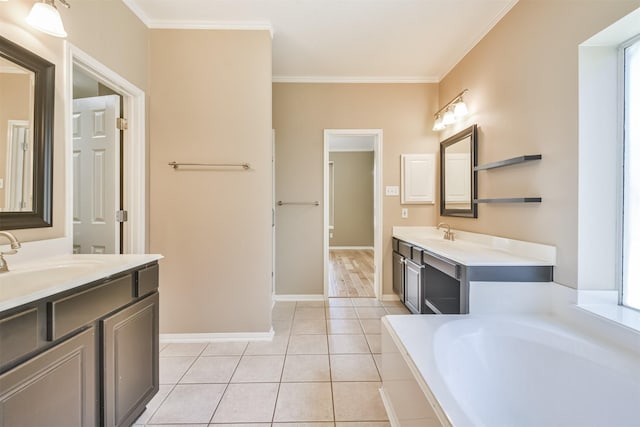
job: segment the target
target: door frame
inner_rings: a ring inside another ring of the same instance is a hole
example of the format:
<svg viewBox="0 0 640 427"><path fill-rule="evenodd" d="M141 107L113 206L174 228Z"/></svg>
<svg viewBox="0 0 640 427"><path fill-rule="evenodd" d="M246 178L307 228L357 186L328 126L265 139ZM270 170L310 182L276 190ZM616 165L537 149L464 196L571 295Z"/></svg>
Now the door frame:
<svg viewBox="0 0 640 427"><path fill-rule="evenodd" d="M123 253L140 254L146 253L147 240L146 231L146 125L145 92L103 64L70 43L67 43L68 91L66 98L66 123L67 127L66 138L66 182L67 202L66 209L68 213L73 212L73 171L72 163L73 147L72 133L73 129L73 67L77 67L97 81L109 87L122 96L123 108L122 114L128 119L128 130L123 133L123 154L124 160L121 165L123 176L123 195L124 207L128 212L128 218L123 227ZM73 236L73 215L67 214L66 235Z"/></svg>
<svg viewBox="0 0 640 427"><path fill-rule="evenodd" d="M329 281L329 211L329 142L332 137L339 136L374 136L374 183L373 187L374 195L374 293L377 299L382 299L382 212L382 159L383 133L382 129L324 129L323 166L323 191L324 195L323 232L323 271L324 297L328 298Z"/></svg>

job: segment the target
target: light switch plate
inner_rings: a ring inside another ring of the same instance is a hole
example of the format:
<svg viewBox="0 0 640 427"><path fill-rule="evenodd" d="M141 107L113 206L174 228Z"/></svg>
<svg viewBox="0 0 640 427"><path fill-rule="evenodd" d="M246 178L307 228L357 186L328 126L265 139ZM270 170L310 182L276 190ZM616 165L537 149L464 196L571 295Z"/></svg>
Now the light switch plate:
<svg viewBox="0 0 640 427"><path fill-rule="evenodd" d="M408 208L402 208L401 213L401 217L404 218L408 218Z"/></svg>
<svg viewBox="0 0 640 427"><path fill-rule="evenodd" d="M388 196L399 196L399 186L386 186L385 189L385 195Z"/></svg>

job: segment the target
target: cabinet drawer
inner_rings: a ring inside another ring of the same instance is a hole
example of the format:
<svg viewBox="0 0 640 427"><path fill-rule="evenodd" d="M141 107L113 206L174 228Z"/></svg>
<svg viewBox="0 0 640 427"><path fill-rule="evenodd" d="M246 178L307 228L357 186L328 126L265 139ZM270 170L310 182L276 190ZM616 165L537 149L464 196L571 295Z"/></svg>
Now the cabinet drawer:
<svg viewBox="0 0 640 427"><path fill-rule="evenodd" d="M429 265L454 278L459 279L460 277L459 266L435 257L428 254L424 252L423 257L424 263Z"/></svg>
<svg viewBox="0 0 640 427"><path fill-rule="evenodd" d="M398 252L402 255L407 258L411 258L412 254L412 246L409 244L402 241L399 241L399 243Z"/></svg>
<svg viewBox="0 0 640 427"><path fill-rule="evenodd" d="M51 341L59 338L129 303L132 299L133 275L128 275L110 281L82 292L47 303L47 339Z"/></svg>
<svg viewBox="0 0 640 427"><path fill-rule="evenodd" d="M0 320L0 366L12 361L38 348L39 338L38 312L36 306Z"/></svg>
<svg viewBox="0 0 640 427"><path fill-rule="evenodd" d="M393 238L392 241L392 247L393 251L394 251L398 252L399 240L395 238Z"/></svg>
<svg viewBox="0 0 640 427"><path fill-rule="evenodd" d="M137 280L136 284L135 297L140 297L148 294L153 292L157 290L159 286L159 265L154 265L147 268L141 270L137 272Z"/></svg>

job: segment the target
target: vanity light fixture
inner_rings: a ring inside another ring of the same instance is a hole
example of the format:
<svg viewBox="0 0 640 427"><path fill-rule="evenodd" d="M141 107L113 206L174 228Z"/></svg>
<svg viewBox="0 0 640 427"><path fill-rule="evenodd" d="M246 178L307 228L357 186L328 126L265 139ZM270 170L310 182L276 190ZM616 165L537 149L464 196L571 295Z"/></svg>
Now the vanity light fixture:
<svg viewBox="0 0 640 427"><path fill-rule="evenodd" d="M437 114L434 124L433 129L435 131L439 131L444 129L445 128L445 124L443 123L443 119L441 115L439 114Z"/></svg>
<svg viewBox="0 0 640 427"><path fill-rule="evenodd" d="M61 17L55 5L55 0L40 0L34 4L29 14L26 19L27 23L33 27L45 33L56 37L65 38L67 34L64 28ZM61 4L67 8L71 5L65 0L58 0Z"/></svg>
<svg viewBox="0 0 640 427"><path fill-rule="evenodd" d="M457 95L443 107L434 114L435 121L433 128L434 131L438 131L442 130L447 126L454 123L461 118L468 114L468 109L463 97L468 90L469 89L465 89Z"/></svg>

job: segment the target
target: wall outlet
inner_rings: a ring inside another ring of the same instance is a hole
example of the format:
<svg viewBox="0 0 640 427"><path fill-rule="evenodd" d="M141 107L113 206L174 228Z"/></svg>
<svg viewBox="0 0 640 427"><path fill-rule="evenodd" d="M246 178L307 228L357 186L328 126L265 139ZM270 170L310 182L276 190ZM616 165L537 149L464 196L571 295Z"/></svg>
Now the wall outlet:
<svg viewBox="0 0 640 427"><path fill-rule="evenodd" d="M401 217L404 218L408 218L408 208L402 208L401 213Z"/></svg>
<svg viewBox="0 0 640 427"><path fill-rule="evenodd" d="M385 189L385 195L388 196L399 196L399 186L386 186Z"/></svg>

